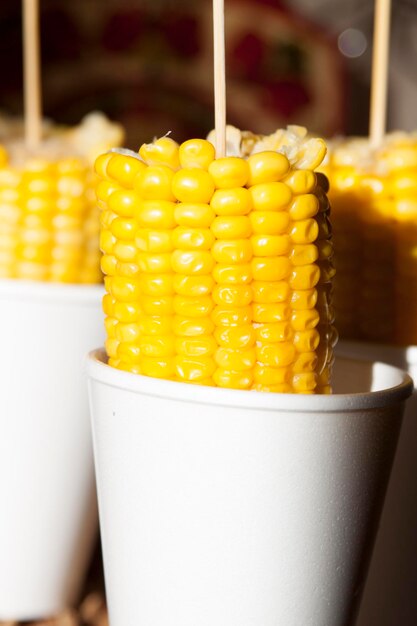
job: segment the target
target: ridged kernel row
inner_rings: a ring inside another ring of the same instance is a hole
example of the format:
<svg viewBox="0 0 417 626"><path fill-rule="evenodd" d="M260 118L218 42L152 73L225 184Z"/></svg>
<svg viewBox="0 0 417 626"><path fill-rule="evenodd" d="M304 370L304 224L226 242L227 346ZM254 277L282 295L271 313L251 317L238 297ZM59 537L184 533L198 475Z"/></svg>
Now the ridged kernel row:
<svg viewBox="0 0 417 626"><path fill-rule="evenodd" d="M249 190L244 187L249 181L250 172L248 164L245 160L235 157L226 157L213 162L209 169L217 188L210 203L216 215L211 227L215 240L211 250L215 265L213 274L215 282L213 297L215 305L213 316L217 348L215 353L216 367L214 379L217 386L241 389L249 389L253 381L253 370L256 359L254 344L254 334L252 326L253 314L251 305L253 297L251 288L252 274L251 262L253 254L250 239L253 231L250 217L252 202Z"/></svg>

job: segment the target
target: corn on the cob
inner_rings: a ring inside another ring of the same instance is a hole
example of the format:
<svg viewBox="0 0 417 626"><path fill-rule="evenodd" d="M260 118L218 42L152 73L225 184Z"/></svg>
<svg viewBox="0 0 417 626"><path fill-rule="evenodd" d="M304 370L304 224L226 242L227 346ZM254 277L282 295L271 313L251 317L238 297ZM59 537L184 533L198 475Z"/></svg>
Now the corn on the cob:
<svg viewBox="0 0 417 626"><path fill-rule="evenodd" d="M367 140L347 140L335 145L331 150L325 170L331 181L330 195L333 211L333 222L335 237L337 276L335 283L335 306L339 331L343 337L401 344L417 343L417 261L417 229L416 225L417 207L415 196L417 189L417 139L414 135L390 134L379 149L372 151Z"/></svg>
<svg viewBox="0 0 417 626"><path fill-rule="evenodd" d="M91 162L100 150L119 144L122 139L120 126L111 124L102 116L95 114L87 117L76 129L45 129L45 139L36 155L27 154L21 140L12 136L0 138L0 168L0 277L72 283L92 283L101 281L99 243L99 214L95 200L95 176L91 170Z"/></svg>
<svg viewBox="0 0 417 626"><path fill-rule="evenodd" d="M101 180L96 190L101 213L101 235L102 263L107 291L103 304L106 317L107 340L106 345L110 365L131 372L185 382L231 388L294 393L329 393L335 335L331 299L331 284L333 276L331 234L325 177L313 173L325 154L322 140L306 140L302 130L298 128L261 138L229 128L228 139L240 143L231 147L232 155L216 160L213 145L207 140L190 140L178 146L169 136L142 146L138 154L118 151L103 155L96 161L96 171Z"/></svg>

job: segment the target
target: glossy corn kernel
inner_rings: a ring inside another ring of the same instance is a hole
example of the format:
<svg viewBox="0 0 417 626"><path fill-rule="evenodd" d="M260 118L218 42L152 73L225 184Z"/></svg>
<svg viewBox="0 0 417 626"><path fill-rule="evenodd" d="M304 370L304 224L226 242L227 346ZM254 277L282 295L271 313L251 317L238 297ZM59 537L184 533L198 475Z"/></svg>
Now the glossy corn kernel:
<svg viewBox="0 0 417 626"><path fill-rule="evenodd" d="M417 340L417 303L414 295L417 290L417 258L415 254L417 239L415 192L417 188L417 139L415 135L397 134L387 136L381 147L373 152L366 140L346 140L332 150L326 171L330 180L336 255L337 277L335 281L335 306L341 337L349 339L358 339L404 345L414 344ZM321 249L324 256L327 250Z"/></svg>
<svg viewBox="0 0 417 626"><path fill-rule="evenodd" d="M0 150L0 277L71 283L92 283L101 281L99 241L99 212L94 191L96 177L91 168L91 161L101 149L117 144L122 138L121 128L111 124L100 115L95 114L86 118L78 127L71 129L52 128L46 132L37 156L26 154L20 139L10 138ZM112 158L112 154L105 154L96 161L98 169L105 174ZM110 181L101 190L102 197L107 197L112 185ZM109 249L111 243L108 238L103 244ZM107 261L107 268L111 273L111 265Z"/></svg>
<svg viewBox="0 0 417 626"><path fill-rule="evenodd" d="M322 150L322 143L314 144L313 155L302 143L292 160L277 150L255 151L246 158L232 155L216 160L212 144L206 140L190 140L179 146L168 137L140 148L137 165L131 162L132 155L120 153L108 160L101 156L96 168L102 179L98 187L101 215L102 268L108 274L105 283L108 294L102 304L106 315L107 348L111 364L123 370L190 383L246 390L304 393L328 392L335 339L330 286L333 278L331 232L328 216L329 208L322 178L312 170Z"/></svg>

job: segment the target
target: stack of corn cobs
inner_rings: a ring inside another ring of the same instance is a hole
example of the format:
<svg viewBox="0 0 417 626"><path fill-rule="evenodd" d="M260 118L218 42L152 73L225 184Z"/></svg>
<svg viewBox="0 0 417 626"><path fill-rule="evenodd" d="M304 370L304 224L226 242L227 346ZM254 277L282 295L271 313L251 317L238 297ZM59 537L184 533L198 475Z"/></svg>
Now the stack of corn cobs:
<svg viewBox="0 0 417 626"><path fill-rule="evenodd" d="M322 168L331 181L330 195L335 240L337 277L335 284L335 305L338 329L343 338L356 339L404 345L417 344L417 135L399 132L388 134L379 148L373 149L367 139L355 138L341 140L333 143L326 163Z"/></svg>
<svg viewBox="0 0 417 626"><path fill-rule="evenodd" d="M331 393L330 380L336 334L331 303L333 268L326 176L315 173L327 150L322 139L307 139L303 128L293 127L262 138L228 127L228 157L216 159L214 147L208 140L192 139L179 145L168 136L142 146L137 154L126 150L112 151L97 158L96 171L101 179L96 190L101 214L101 248L106 291L103 303L107 335L106 348L110 365L126 371L164 379L229 388L292 393Z"/></svg>
<svg viewBox="0 0 417 626"><path fill-rule="evenodd" d="M43 140L38 148L32 153L27 150L22 140L22 130L18 124L8 120L0 128L0 278L6 278L71 283L90 283L101 282L99 240L99 219L94 190L96 179L90 164L101 150L120 144L124 136L120 125L111 123L102 114L94 113L86 117L79 126L71 129L51 126L45 129Z"/></svg>

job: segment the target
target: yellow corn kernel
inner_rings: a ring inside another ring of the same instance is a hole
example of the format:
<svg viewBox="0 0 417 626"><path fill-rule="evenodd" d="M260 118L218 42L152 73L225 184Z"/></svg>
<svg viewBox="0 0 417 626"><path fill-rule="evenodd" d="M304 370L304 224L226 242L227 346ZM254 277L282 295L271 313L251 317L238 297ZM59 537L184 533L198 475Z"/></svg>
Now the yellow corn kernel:
<svg viewBox="0 0 417 626"><path fill-rule="evenodd" d="M234 371L252 370L256 361L256 352L254 348L236 350L231 348L219 347L216 351L214 357L217 366L223 369Z"/></svg>
<svg viewBox="0 0 417 626"><path fill-rule="evenodd" d="M212 334L214 329L214 323L209 317L197 318L192 318L180 316L174 316L173 329L176 336L183 337L193 337Z"/></svg>
<svg viewBox="0 0 417 626"><path fill-rule="evenodd" d="M112 178L124 187L129 189L134 187L134 182L135 178L139 172L143 171L146 167L145 163L134 157L122 154L114 153L110 153L110 158L107 162L106 166L104 170L104 162L96 163L96 171L101 176L100 171L105 171L105 176Z"/></svg>
<svg viewBox="0 0 417 626"><path fill-rule="evenodd" d="M214 261L221 264L246 264L252 259L252 247L250 241L246 239L228 240L221 239L216 241L213 245L211 252Z"/></svg>
<svg viewBox="0 0 417 626"><path fill-rule="evenodd" d="M315 242L319 235L319 228L318 224L317 219L308 218L310 219L302 220L293 223L291 227L290 234L292 240L294 244L309 244Z"/></svg>
<svg viewBox="0 0 417 626"><path fill-rule="evenodd" d="M296 354L296 350L292 342L281 342L279 343L272 343L265 345L257 346L256 349L257 361L262 364L277 368L288 366L293 362Z"/></svg>
<svg viewBox="0 0 417 626"><path fill-rule="evenodd" d="M309 265L315 263L319 257L318 245L312 244L306 244L304 245L294 245L291 250L290 257L291 261L294 266Z"/></svg>
<svg viewBox="0 0 417 626"><path fill-rule="evenodd" d="M280 211L286 208L290 204L292 197L292 193L289 187L285 184L281 182L270 182L252 186L249 191L251 196L254 210L261 211Z"/></svg>
<svg viewBox="0 0 417 626"><path fill-rule="evenodd" d="M139 195L134 190L121 189L117 189L108 197L107 205L111 212L121 217L128 218L132 218L135 213L135 209L138 205L140 201Z"/></svg>
<svg viewBox="0 0 417 626"><path fill-rule="evenodd" d="M250 219L245 216L218 216L213 221L211 225L211 230L216 239L244 239L249 237L252 233L252 228Z"/></svg>
<svg viewBox="0 0 417 626"><path fill-rule="evenodd" d="M252 309L250 306L236 307L231 308L220 306L216 306L213 311L212 316L211 316L215 326L241 326L252 322Z"/></svg>
<svg viewBox="0 0 417 626"><path fill-rule="evenodd" d="M311 309L316 306L318 297L318 293L316 289L312 288L313 289L301 290L293 290L291 298L291 305L294 310L298 310Z"/></svg>
<svg viewBox="0 0 417 626"><path fill-rule="evenodd" d="M135 208L134 215L135 219L137 219L139 226L146 228L163 229L172 229L176 224L174 214L176 204L169 201L155 200L141 201Z"/></svg>
<svg viewBox="0 0 417 626"><path fill-rule="evenodd" d="M231 348L235 350L238 350L252 347L255 343L256 339L255 330L251 324L244 324L238 327L237 326L217 327L214 333L215 342L221 347Z"/></svg>
<svg viewBox="0 0 417 626"><path fill-rule="evenodd" d="M198 169L183 169L176 172L172 180L172 190L175 197L178 201L186 203L210 203L210 201L215 189L213 180L211 176L207 171Z"/></svg>
<svg viewBox="0 0 417 626"><path fill-rule="evenodd" d="M180 164L179 159L179 146L174 140L167 136L164 136L149 144L143 144L139 150L139 156L150 165L163 165L171 168L175 170L179 168Z"/></svg>
<svg viewBox="0 0 417 626"><path fill-rule="evenodd" d="M252 268L250 264L236 265L227 265L217 264L214 268L213 273L213 277L216 283L223 284L235 284L233 285L249 284L252 280Z"/></svg>
<svg viewBox="0 0 417 626"><path fill-rule="evenodd" d="M96 195L98 202L106 204L111 196L115 191L119 189L119 186L115 182L107 180L102 180L97 184L96 189Z"/></svg>
<svg viewBox="0 0 417 626"><path fill-rule="evenodd" d="M177 355L175 358L175 372L178 378L178 379L186 381L197 381L209 378L214 374L216 367L214 360L210 357L190 357L183 355Z"/></svg>
<svg viewBox="0 0 417 626"><path fill-rule="evenodd" d="M210 249L214 241L214 236L210 229L177 227L172 233L172 240L174 247L189 250L195 249L206 250Z"/></svg>
<svg viewBox="0 0 417 626"><path fill-rule="evenodd" d="M107 277L106 284L108 290L113 297L123 302L137 301L140 295L140 286L137 280L128 278L115 276L116 277Z"/></svg>
<svg viewBox="0 0 417 626"><path fill-rule="evenodd" d="M252 259L251 266L253 279L256 281L280 281L288 277L291 272L291 264L288 258L284 256L279 257L257 257Z"/></svg>
<svg viewBox="0 0 417 626"><path fill-rule="evenodd" d="M277 367L279 368L269 367L256 363L254 369L254 379L255 383L267 386L288 383L290 379L290 371L288 367Z"/></svg>
<svg viewBox="0 0 417 626"><path fill-rule="evenodd" d="M257 303L275 303L287 301L290 297L290 288L287 281L281 281L266 282L258 281L252 282L252 286L253 301Z"/></svg>
<svg viewBox="0 0 417 626"><path fill-rule="evenodd" d="M253 236L251 239L252 248L254 256L279 256L289 254L291 247L291 240L289 235L258 235Z"/></svg>
<svg viewBox="0 0 417 626"><path fill-rule="evenodd" d="M294 335L294 346L297 351L302 353L315 351L319 344L320 340L320 336L319 332L315 329L308 329L310 330L297 331Z"/></svg>
<svg viewBox="0 0 417 626"><path fill-rule="evenodd" d="M151 335L164 336L168 336L172 332L173 326L173 321L172 316L147 316L141 314L138 321L138 324L141 336Z"/></svg>
<svg viewBox="0 0 417 626"><path fill-rule="evenodd" d="M152 316L168 316L174 314L174 296L160 296L158 297L141 295L140 301L140 305L145 315Z"/></svg>
<svg viewBox="0 0 417 626"><path fill-rule="evenodd" d="M304 373L299 373L295 374L292 378L292 384L293 390L297 393L306 393L314 391L317 385L317 377L316 373L312 372L306 372Z"/></svg>
<svg viewBox="0 0 417 626"><path fill-rule="evenodd" d="M287 212L273 212L257 211L250 214L249 218L254 233L264 235L278 235L286 233L290 223L290 219Z"/></svg>
<svg viewBox="0 0 417 626"><path fill-rule="evenodd" d="M137 248L133 242L121 241L117 241L115 244L113 249L115 258L119 261L123 263L130 263L134 261L136 257L137 252Z"/></svg>
<svg viewBox="0 0 417 626"><path fill-rule="evenodd" d="M107 354L109 358L113 358L116 359L117 357L119 343L120 342L116 339L109 338L105 340L105 349Z"/></svg>
<svg viewBox="0 0 417 626"><path fill-rule="evenodd" d="M194 318L195 317L203 317L210 314L214 306L212 298L204 295L199 297L178 295L174 299L174 309L176 314L182 316Z"/></svg>
<svg viewBox="0 0 417 626"><path fill-rule="evenodd" d="M216 189L227 189L239 187L244 187L248 181L250 172L248 163L241 158L235 157L227 157L214 160L209 166L208 170L213 179Z"/></svg>
<svg viewBox="0 0 417 626"><path fill-rule="evenodd" d="M185 251L179 250L174 250L171 257L171 262L173 271L179 274L196 275L204 275L208 274L212 271L214 264L214 260L210 251L190 250Z"/></svg>
<svg viewBox="0 0 417 626"><path fill-rule="evenodd" d="M105 179L107 175L107 166L109 162L113 155L113 153L109 152L98 156L95 161L94 166L94 171L100 178Z"/></svg>
<svg viewBox="0 0 417 626"><path fill-rule="evenodd" d="M129 278L139 277L140 273L139 267L137 263L117 261L116 257L113 258L116 259L115 270L115 275L119 275L123 277L131 277Z"/></svg>
<svg viewBox="0 0 417 626"><path fill-rule="evenodd" d="M141 356L139 347L131 343L120 343L117 349L117 355L120 360L127 364L138 366L140 363Z"/></svg>
<svg viewBox="0 0 417 626"><path fill-rule="evenodd" d="M173 335L169 335L141 335L139 339L138 346L141 355L145 357L167 357L175 355L175 341Z"/></svg>
<svg viewBox="0 0 417 626"><path fill-rule="evenodd" d="M175 206L174 215L176 223L183 227L198 228L206 228L210 226L215 216L215 212L211 206L207 204L199 204L181 203Z"/></svg>
<svg viewBox="0 0 417 626"><path fill-rule="evenodd" d="M158 378L171 379L175 374L175 366L174 357L153 357L141 356L140 368L142 375Z"/></svg>
<svg viewBox="0 0 417 626"><path fill-rule="evenodd" d="M175 201L175 196L172 189L174 174L170 168L164 165L154 165L145 168L138 173L134 181L134 187L143 200Z"/></svg>
<svg viewBox="0 0 417 626"><path fill-rule="evenodd" d="M313 217L318 214L319 208L319 200L315 195L311 194L305 194L299 196L295 198L291 204L289 211L291 219L295 221L301 220L305 220Z"/></svg>
<svg viewBox="0 0 417 626"><path fill-rule="evenodd" d="M116 334L116 339L120 342L134 342L138 340L139 336L139 327L137 323L123 323L119 322L115 328Z"/></svg>
<svg viewBox="0 0 417 626"><path fill-rule="evenodd" d="M315 287L319 281L320 277L320 269L315 265L307 265L303 266L293 267L289 281L290 286L294 290L307 290L311 289Z"/></svg>
<svg viewBox="0 0 417 626"><path fill-rule="evenodd" d="M113 306L114 315L116 319L120 322L128 324L138 322L139 318L141 312L139 304L135 302L118 302L116 301Z"/></svg>
<svg viewBox="0 0 417 626"><path fill-rule="evenodd" d="M266 324L285 321L290 318L291 310L289 305L286 301L282 303L253 303L253 321L257 323L266 323Z"/></svg>
<svg viewBox="0 0 417 626"><path fill-rule="evenodd" d="M215 148L209 141L201 139L192 139L182 143L179 148L179 159L181 167L185 169L198 168L207 170L212 161L215 159Z"/></svg>
<svg viewBox="0 0 417 626"><path fill-rule="evenodd" d="M238 187L239 188L223 189L217 189L213 195L210 204L216 215L221 216L244 216L250 213L252 209L252 200L249 190L244 188Z"/></svg>
<svg viewBox="0 0 417 626"><path fill-rule="evenodd" d="M114 315L114 308L116 301L109 293L106 293L103 297L102 301L102 305L103 311L107 316L113 317Z"/></svg>
<svg viewBox="0 0 417 626"><path fill-rule="evenodd" d="M191 357L212 356L217 348L216 341L212 335L205 336L189 337L177 337L175 340L175 349L176 353L184 356Z"/></svg>
<svg viewBox="0 0 417 626"><path fill-rule="evenodd" d="M320 316L318 311L314 308L310 309L302 310L293 310L291 317L291 324L292 328L296 331L301 331L315 328L320 320Z"/></svg>
<svg viewBox="0 0 417 626"><path fill-rule="evenodd" d="M316 352L302 352L297 355L293 363L291 368L293 373L305 373L312 372L316 369L318 360Z"/></svg>
<svg viewBox="0 0 417 626"><path fill-rule="evenodd" d="M219 305L236 306L247 306L252 300L253 295L251 287L243 285L225 285L219 284L214 287L212 294L212 297L215 303Z"/></svg>
<svg viewBox="0 0 417 626"><path fill-rule="evenodd" d="M249 187L258 184L279 181L286 175L290 168L290 164L287 158L282 154L270 151L266 151L255 154L253 154L248 158L248 162L250 173L248 183Z"/></svg>
<svg viewBox="0 0 417 626"><path fill-rule="evenodd" d="M196 297L204 295L210 294L214 285L214 280L211 275L201 276L190 276L179 274L175 274L173 281L174 292L180 295Z"/></svg>
<svg viewBox="0 0 417 626"><path fill-rule="evenodd" d="M157 297L170 295L174 293L174 275L170 273L166 274L141 274L138 279L141 293L144 295Z"/></svg>
<svg viewBox="0 0 417 626"><path fill-rule="evenodd" d="M117 217L112 222L110 226L110 230L113 235L116 239L125 239L130 240L134 238L136 229L137 229L137 224L136 220L127 218Z"/></svg>
<svg viewBox="0 0 417 626"><path fill-rule="evenodd" d="M253 386L254 391L266 392L277 393L292 393L293 391L291 385L286 383L282 384L274 385L263 385L258 383Z"/></svg>
<svg viewBox="0 0 417 626"><path fill-rule="evenodd" d="M114 366L118 368L118 369L134 374L141 374L142 372L141 367L136 364L131 363L127 363L121 360L116 360L117 365ZM109 362L110 364L110 359Z"/></svg>
<svg viewBox="0 0 417 626"><path fill-rule="evenodd" d="M118 319L111 317L106 317L104 321L104 325L107 335L109 339L115 339L116 337L116 327L118 323Z"/></svg>
<svg viewBox="0 0 417 626"><path fill-rule="evenodd" d="M153 253L159 253L170 252L173 250L172 231L168 229L164 230L159 230L148 228L139 228L136 232L134 242L138 251Z"/></svg>
<svg viewBox="0 0 417 626"><path fill-rule="evenodd" d="M169 253L154 254L146 253L137 253L137 261L140 271L145 273L154 274L164 274L168 273L172 270L171 263L171 254Z"/></svg>
<svg viewBox="0 0 417 626"><path fill-rule="evenodd" d="M313 191L321 179L313 171L309 170L291 169L288 175L282 181L290 188L293 194L298 195L310 193ZM321 174L320 176L325 176Z"/></svg>
<svg viewBox="0 0 417 626"><path fill-rule="evenodd" d="M251 370L239 371L233 371L220 368L217 368L213 376L213 380L218 387L240 389L242 390L250 388L253 382L253 374Z"/></svg>

